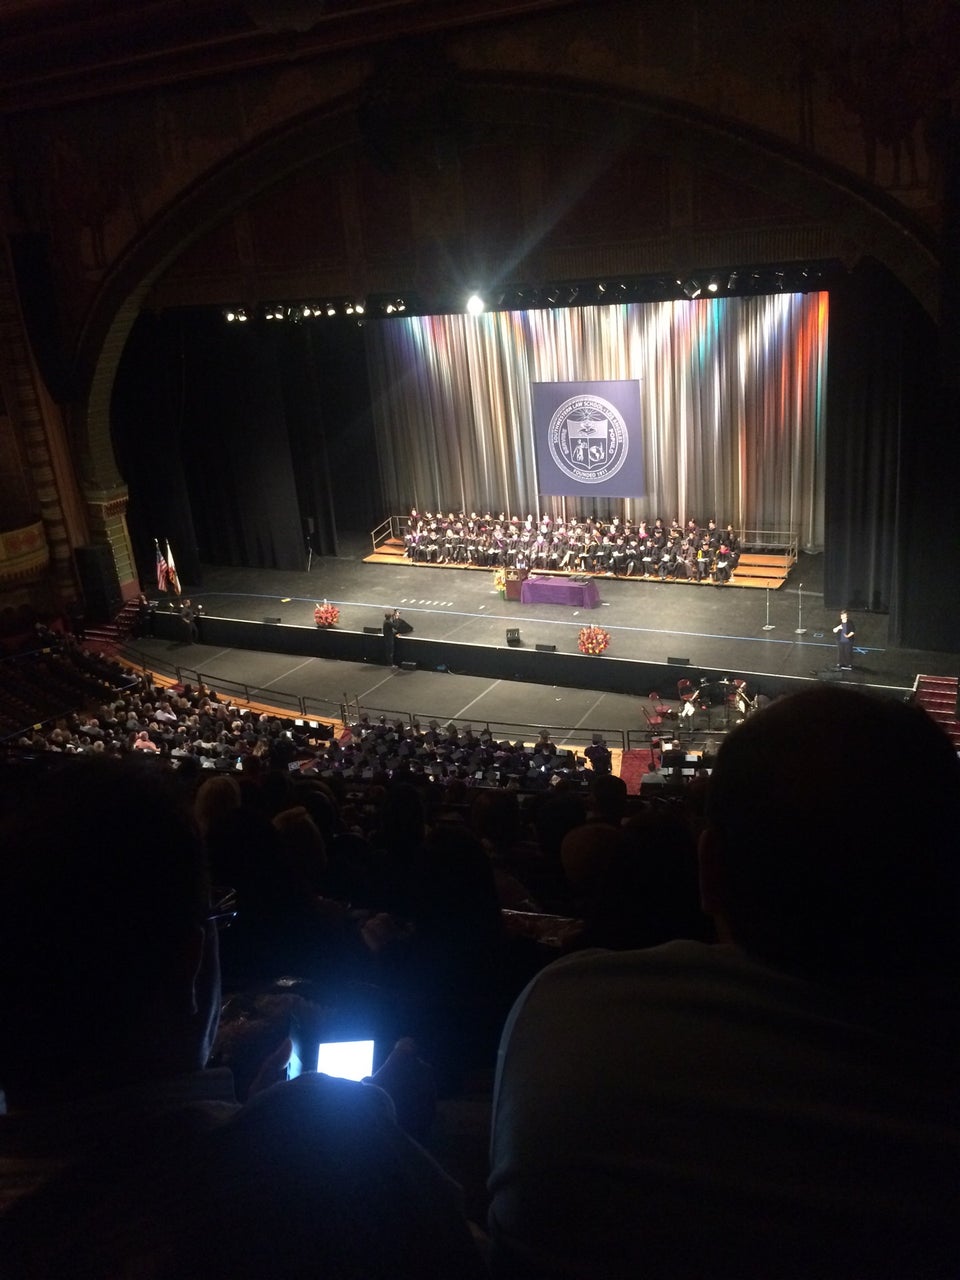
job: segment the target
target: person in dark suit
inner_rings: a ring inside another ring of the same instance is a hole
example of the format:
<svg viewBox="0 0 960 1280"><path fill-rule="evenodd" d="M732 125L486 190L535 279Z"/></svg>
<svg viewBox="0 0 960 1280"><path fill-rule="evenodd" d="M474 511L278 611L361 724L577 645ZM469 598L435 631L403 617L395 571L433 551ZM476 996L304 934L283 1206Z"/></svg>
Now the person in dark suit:
<svg viewBox="0 0 960 1280"><path fill-rule="evenodd" d="M413 629L411 625L401 617L399 610L395 609L385 612L382 630L385 642L386 665L397 666L396 658L395 643L398 635L409 634Z"/></svg>
<svg viewBox="0 0 960 1280"><path fill-rule="evenodd" d="M841 611L839 624L832 629L837 638L838 652L838 669L851 670L852 666L853 647L852 642L855 635L855 630L846 610Z"/></svg>

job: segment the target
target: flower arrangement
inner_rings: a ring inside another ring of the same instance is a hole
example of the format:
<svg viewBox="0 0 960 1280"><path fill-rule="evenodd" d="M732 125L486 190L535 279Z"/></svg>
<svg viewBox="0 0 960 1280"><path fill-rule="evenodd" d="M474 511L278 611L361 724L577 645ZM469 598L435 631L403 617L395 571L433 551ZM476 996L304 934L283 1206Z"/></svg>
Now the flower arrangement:
<svg viewBox="0 0 960 1280"><path fill-rule="evenodd" d="M591 625L580 628L578 646L581 653L593 655L600 655L608 648L610 641L609 633L597 625Z"/></svg>
<svg viewBox="0 0 960 1280"><path fill-rule="evenodd" d="M329 627L335 625L339 622L340 612L338 607L324 600L323 604L317 604L314 611L314 616L315 622L318 627Z"/></svg>
<svg viewBox="0 0 960 1280"><path fill-rule="evenodd" d="M506 582L506 575L504 567L495 568L493 576L495 589L502 594L505 592Z"/></svg>

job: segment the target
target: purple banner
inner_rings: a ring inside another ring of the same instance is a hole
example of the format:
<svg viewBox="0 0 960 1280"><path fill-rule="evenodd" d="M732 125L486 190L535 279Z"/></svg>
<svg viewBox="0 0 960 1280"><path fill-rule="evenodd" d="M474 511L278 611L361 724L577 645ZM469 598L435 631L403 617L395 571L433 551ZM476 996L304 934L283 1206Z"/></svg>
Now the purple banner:
<svg viewBox="0 0 960 1280"><path fill-rule="evenodd" d="M624 498L639 497L644 493L640 408L640 384L636 379L592 382L556 382L531 384L539 493L562 496L603 496Z"/></svg>

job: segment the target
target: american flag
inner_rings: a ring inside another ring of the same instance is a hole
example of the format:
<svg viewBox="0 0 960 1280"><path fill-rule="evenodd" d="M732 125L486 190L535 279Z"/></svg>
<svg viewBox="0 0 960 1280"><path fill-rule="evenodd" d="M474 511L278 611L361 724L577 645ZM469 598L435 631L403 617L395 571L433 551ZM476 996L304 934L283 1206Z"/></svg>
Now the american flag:
<svg viewBox="0 0 960 1280"><path fill-rule="evenodd" d="M178 597L181 595L181 588L172 551L168 539L166 542L166 556L167 576L170 585Z"/></svg>
<svg viewBox="0 0 960 1280"><path fill-rule="evenodd" d="M159 591L166 591L167 587L169 573L168 564L162 553L158 540L155 539L156 553L156 566L157 586Z"/></svg>

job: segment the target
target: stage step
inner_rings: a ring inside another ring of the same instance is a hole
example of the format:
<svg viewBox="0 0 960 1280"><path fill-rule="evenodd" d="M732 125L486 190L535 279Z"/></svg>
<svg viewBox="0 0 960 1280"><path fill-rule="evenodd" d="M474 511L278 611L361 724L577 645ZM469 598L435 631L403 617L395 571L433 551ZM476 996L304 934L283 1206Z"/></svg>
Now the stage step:
<svg viewBox="0 0 960 1280"><path fill-rule="evenodd" d="M794 562L792 557L776 554L749 553L742 556L736 572L726 586L747 588L777 589L785 583ZM439 569L493 573L492 567L460 563L440 563L408 561L405 557L404 543L399 539L391 538L377 547L375 551L364 557L364 563L395 564L401 563L420 569ZM700 583L684 578L666 578L665 582L676 585L694 586L715 585L709 578ZM637 575L628 579L621 576L619 580L641 582L662 582L658 575L646 577ZM576 570L538 570L534 572L549 572L551 576L571 576ZM598 573L587 576L603 579L615 575Z"/></svg>
<svg viewBox="0 0 960 1280"><path fill-rule="evenodd" d="M958 679L954 677L945 677L918 675L915 683L916 693L916 701L946 733L956 748L960 751L960 723L957 718Z"/></svg>

